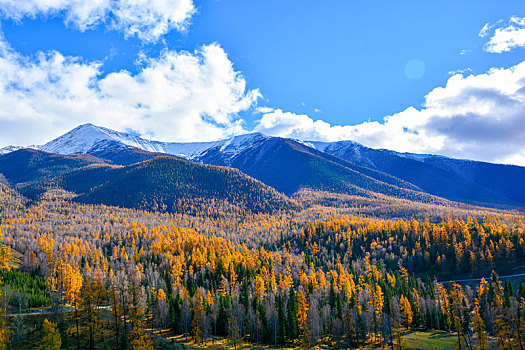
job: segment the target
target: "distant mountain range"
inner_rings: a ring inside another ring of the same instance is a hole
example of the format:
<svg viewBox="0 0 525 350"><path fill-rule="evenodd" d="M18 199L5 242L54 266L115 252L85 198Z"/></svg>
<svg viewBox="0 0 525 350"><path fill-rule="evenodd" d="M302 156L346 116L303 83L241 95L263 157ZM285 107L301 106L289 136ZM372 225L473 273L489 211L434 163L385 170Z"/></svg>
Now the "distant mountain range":
<svg viewBox="0 0 525 350"><path fill-rule="evenodd" d="M503 204L523 206L525 202L525 167L497 164L468 160L455 159L443 156L406 153L402 153L381 149L373 149L351 141L342 141L340 142L310 142L309 145L319 150L356 164L378 170L412 183L428 193L445 198L450 200L486 204Z"/></svg>
<svg viewBox="0 0 525 350"><path fill-rule="evenodd" d="M214 166L204 171L209 177L197 177L204 183L209 181L208 188L218 181L215 172L222 172L227 177L235 176L240 183L252 178L259 180L258 186L269 186L289 197L303 188L364 196L381 194L419 201L434 201L440 198L483 205L494 205L525 206L525 168L521 167L455 159L440 156L400 153L387 150L369 148L351 141L333 142L313 142L266 136L259 133L238 136L214 142L178 143L153 141L89 124L84 124L42 146L33 146L33 153L16 147L0 149L0 171L11 184L26 189L26 193L38 193L36 183L43 184L57 181L92 202L104 197L103 191L115 194L117 190L132 194L135 188L147 187L151 191L160 190L149 183L146 169L152 173L148 176L162 177L158 169L171 173L182 166L197 169L205 164ZM173 196L161 201L170 201L181 193L183 186L176 190L172 188ZM129 188L113 185L121 175L121 183L127 183ZM242 171L237 173L224 172L223 167L234 168ZM34 161L35 154L46 162L40 163ZM271 194L277 202L284 200L276 194ZM99 183L91 183L91 178L99 178ZM239 180L242 173L249 175L243 180ZM182 184L174 179L173 186ZM203 192L199 196L214 196ZM119 204L106 199L107 204ZM183 179L183 172L176 175ZM145 183L137 182L140 177ZM282 203L274 207L282 207Z"/></svg>

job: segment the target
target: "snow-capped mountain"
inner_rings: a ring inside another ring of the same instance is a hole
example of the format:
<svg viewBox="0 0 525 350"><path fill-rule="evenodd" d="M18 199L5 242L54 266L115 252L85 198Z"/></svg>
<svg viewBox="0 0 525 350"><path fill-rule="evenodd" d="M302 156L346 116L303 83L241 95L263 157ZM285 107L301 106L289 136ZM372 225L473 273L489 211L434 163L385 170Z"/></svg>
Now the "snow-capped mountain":
<svg viewBox="0 0 525 350"><path fill-rule="evenodd" d="M346 141L329 142L311 141L304 141L305 144L315 149L344 159L358 164L376 169L381 169L381 163L377 164L378 158L382 159L386 157L400 157L420 162L433 163L440 161L444 163L450 163L477 162L472 160L462 159L456 159L440 155L411 153L407 152L398 152L386 149L376 149L365 146L353 141Z"/></svg>
<svg viewBox="0 0 525 350"><path fill-rule="evenodd" d="M267 137L259 133L238 136L223 140L208 142L183 143L154 141L142 138L128 133L120 132L91 124L84 124L57 138L40 147L41 150L52 153L63 154L86 154L99 155L104 152L133 147L147 152L162 153L179 156L191 160L198 161L200 157L210 150L217 150L231 158L248 147L252 146Z"/></svg>
<svg viewBox="0 0 525 350"><path fill-rule="evenodd" d="M370 153L368 150L377 151L364 146L356 142L352 141L326 142L312 141L306 141L305 143L316 150L327 153L357 164L375 169L378 169L374 161L374 152ZM392 152L391 150L386 152Z"/></svg>
<svg viewBox="0 0 525 350"><path fill-rule="evenodd" d="M482 203L525 204L525 186L522 180L525 176L525 167L521 167L455 159L441 156L394 152L390 150L369 148L353 141L330 142L302 141L268 136L258 133L248 134L211 142L182 143L153 141L134 135L89 124L84 124L40 147L30 146L46 152L69 155L74 154L86 154L116 165L126 166L154 158L160 154L174 155L197 163L233 167L285 193L290 194L305 187L346 191L357 184L365 177L400 188L420 191L452 200ZM0 149L0 155L16 151L23 147L10 147ZM382 193L377 184L376 190Z"/></svg>
<svg viewBox="0 0 525 350"><path fill-rule="evenodd" d="M40 149L40 146L35 145L32 145L28 146L8 146L1 148L0 149L0 155L2 155L10 153L18 150L25 149Z"/></svg>
<svg viewBox="0 0 525 350"><path fill-rule="evenodd" d="M97 148L102 144L107 144L107 141L115 141L121 144L134 147L152 152L158 152L157 148L148 141L136 136L89 124L85 124L79 126L65 134L47 143L41 147L41 150L52 153L63 154L85 154Z"/></svg>
<svg viewBox="0 0 525 350"><path fill-rule="evenodd" d="M315 150L301 142L294 140L276 137L271 137L258 133L247 134L213 142L185 143L162 142L149 140L133 135L89 124L84 124L41 147L42 151L64 155L86 154L116 165L126 166L154 158L160 154L167 154L182 157L197 163L233 167L287 194L291 194L304 187L338 189L347 193L366 193L375 191L387 193L402 192L410 197L418 187L383 173L357 166Z"/></svg>

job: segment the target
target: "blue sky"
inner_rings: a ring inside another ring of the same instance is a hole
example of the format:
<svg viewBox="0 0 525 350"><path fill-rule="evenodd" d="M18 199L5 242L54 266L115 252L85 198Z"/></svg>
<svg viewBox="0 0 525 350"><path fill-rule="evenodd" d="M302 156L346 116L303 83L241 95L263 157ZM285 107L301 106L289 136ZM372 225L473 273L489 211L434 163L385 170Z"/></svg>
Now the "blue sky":
<svg viewBox="0 0 525 350"><path fill-rule="evenodd" d="M515 0L499 2L474 0L468 1L305 1L205 0L201 1L173 0L173 3L189 1L193 8L182 30L173 27L152 39L130 34L127 28L108 25L117 15L111 13L87 30L67 18L72 8L58 6L50 10L38 6L38 0L27 0L37 4L34 9L12 9L11 0L0 0L4 13L1 25L5 43L18 62L38 61L39 53L57 52L64 57L74 57L85 64L97 64L96 80L99 84L108 75L126 70L132 78L139 80L141 72L168 53L184 53L203 60L202 47L214 44L224 52L233 68L231 73L247 85L240 98L238 87L232 92L234 107L217 107L225 116L218 118L201 110L196 117L219 129L202 133L206 139L256 130L276 135L303 138L334 140L351 138L370 146L392 148L402 151L439 153L459 157L479 157L479 145L494 143L493 147L502 150L486 156L483 160L525 164L524 144L498 144L503 134L485 136L487 141L470 139L450 125L446 125L433 114L423 126L407 120L399 139L384 140L389 130L374 131L388 122L383 118L400 114L399 120L423 118L404 116L409 113L429 114L427 94L446 85L455 71L478 78L476 84L484 84L480 76L494 68L510 69L524 61L525 45L519 44L524 32L513 33L519 40L508 49L489 52L487 44L499 28L521 29L521 22L510 19L525 17L525 2ZM135 120L127 126L124 121L107 123L109 127L134 130L147 136L163 139L186 139L177 133L168 134ZM55 136L83 118L72 118L62 123L59 117L45 136ZM438 97L440 114L447 108L449 120L457 114L473 116L483 109L454 111ZM470 117L469 122L483 134L494 120ZM510 111L508 120L515 122L515 115L521 113L521 102L517 110ZM187 135L199 136L200 120ZM501 81L492 75L496 90L502 90ZM483 38L478 34L487 23L489 30ZM340 131L333 126L360 126ZM148 112L146 119L164 119ZM246 96L257 89L260 97ZM473 88L457 81L467 92ZM101 122L86 115L86 122ZM475 98L483 106L488 100L480 101L479 93ZM512 128L501 124L502 133ZM46 140L36 137L35 144ZM512 81L522 81L513 75ZM495 106L492 115L499 113Z"/></svg>
<svg viewBox="0 0 525 350"><path fill-rule="evenodd" d="M482 50L484 41L477 35L485 23L494 23L511 15L525 14L524 1L503 1L496 6L494 1L320 1L286 1L207 0L195 2L198 11L186 33L170 32L158 43L146 44L135 38L128 38L102 27L84 32L66 28L61 17L50 18L26 19L20 23L5 20L2 24L5 37L15 49L25 54L33 54L41 50L57 50L65 54L84 57L91 60L103 60L110 56L104 64L104 73L125 69L135 73L137 56L141 51L155 57L164 48L194 51L199 45L217 42L225 49L235 68L245 76L250 88L259 88L268 104L288 111L311 114L335 124L353 124L370 119L377 120L411 106L420 106L424 101L424 96L435 87L443 85L450 76L449 72L469 68L475 73L484 72L492 67L509 66L522 61L525 50L518 50L503 56L495 56ZM406 78L405 65L413 59L423 61L425 68L425 74L419 79Z"/></svg>

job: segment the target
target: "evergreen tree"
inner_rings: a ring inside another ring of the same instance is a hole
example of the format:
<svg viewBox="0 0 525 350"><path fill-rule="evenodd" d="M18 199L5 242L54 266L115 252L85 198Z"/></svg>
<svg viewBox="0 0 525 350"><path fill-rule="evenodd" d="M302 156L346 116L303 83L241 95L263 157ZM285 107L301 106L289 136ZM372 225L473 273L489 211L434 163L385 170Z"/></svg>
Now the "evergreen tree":
<svg viewBox="0 0 525 350"><path fill-rule="evenodd" d="M298 305L296 295L293 288L291 287L288 295L287 306L287 321L286 334L289 340L293 341L293 340L297 339L298 335L298 320L297 316L298 312Z"/></svg>
<svg viewBox="0 0 525 350"><path fill-rule="evenodd" d="M56 324L45 319L44 318L43 329L44 334L40 343L40 350L57 350L61 349L62 343L60 334L57 329Z"/></svg>

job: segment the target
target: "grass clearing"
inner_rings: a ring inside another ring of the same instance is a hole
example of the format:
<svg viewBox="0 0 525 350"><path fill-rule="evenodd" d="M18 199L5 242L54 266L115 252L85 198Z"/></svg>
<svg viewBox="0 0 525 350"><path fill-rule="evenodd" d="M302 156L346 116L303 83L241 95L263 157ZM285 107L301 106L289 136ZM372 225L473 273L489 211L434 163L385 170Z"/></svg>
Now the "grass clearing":
<svg viewBox="0 0 525 350"><path fill-rule="evenodd" d="M404 348L411 349L441 349L446 350L451 349L455 349L457 340L457 336L453 333L443 332L432 332L415 332L407 334L402 337L402 340L404 344Z"/></svg>

